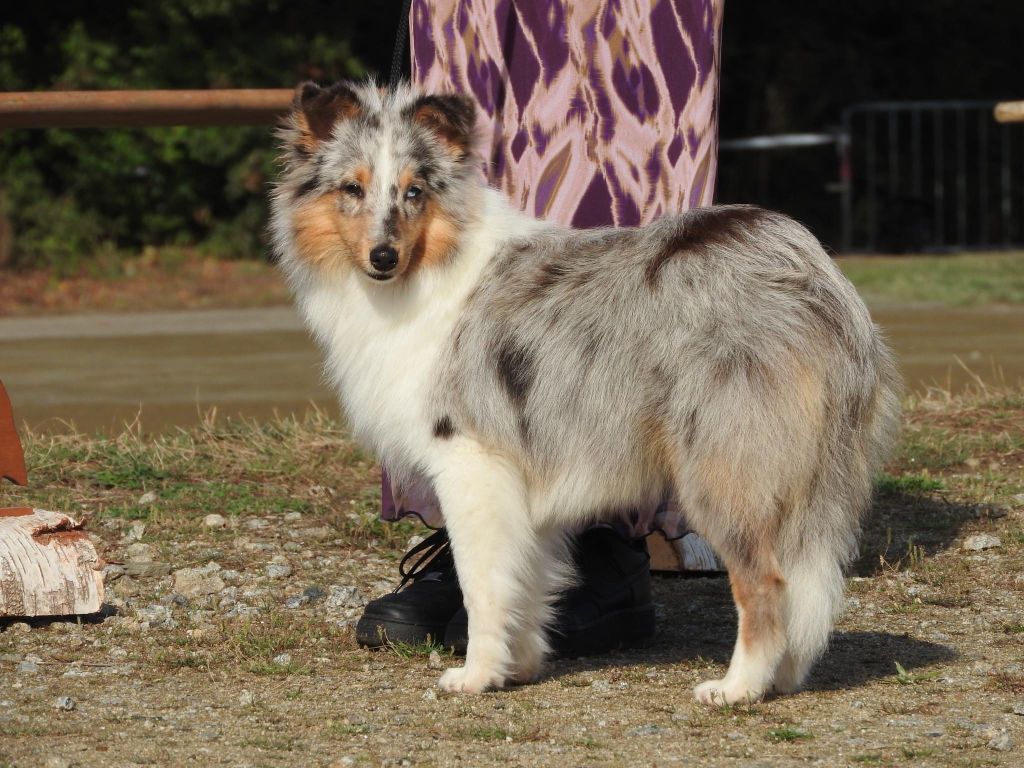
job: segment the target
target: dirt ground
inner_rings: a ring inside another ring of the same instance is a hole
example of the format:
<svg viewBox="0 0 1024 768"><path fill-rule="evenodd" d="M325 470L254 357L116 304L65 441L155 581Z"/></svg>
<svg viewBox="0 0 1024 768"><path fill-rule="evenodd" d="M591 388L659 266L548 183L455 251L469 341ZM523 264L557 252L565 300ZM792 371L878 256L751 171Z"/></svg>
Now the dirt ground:
<svg viewBox="0 0 1024 768"><path fill-rule="evenodd" d="M848 608L805 692L748 706L707 710L692 701L691 687L724 671L735 634L735 617L726 579L655 577L659 632L647 648L584 659L553 661L540 683L474 697L446 694L434 688L441 669L454 661L435 649L399 647L373 652L356 647L351 628L363 602L391 589L409 537L422 531L408 522L385 527L375 520L377 470L335 424L318 415L304 421L216 424L160 436L26 435L32 486L0 488L0 507L26 504L90 515L90 534L108 561L106 614L77 621L8 621L0 627L0 766L227 765L236 766L714 766L857 765L1020 766L1024 759L1024 391L1001 391L954 398L937 393L909 401L903 443L882 479L849 582Z"/></svg>

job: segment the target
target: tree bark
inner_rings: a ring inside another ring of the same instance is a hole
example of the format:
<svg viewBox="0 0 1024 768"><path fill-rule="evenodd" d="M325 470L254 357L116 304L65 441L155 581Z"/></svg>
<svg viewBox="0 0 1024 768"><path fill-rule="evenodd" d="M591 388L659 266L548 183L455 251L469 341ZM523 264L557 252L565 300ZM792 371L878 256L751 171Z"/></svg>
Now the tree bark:
<svg viewBox="0 0 1024 768"><path fill-rule="evenodd" d="M0 509L0 617L80 615L98 612L103 602L104 588L102 570L105 564L82 529L82 525L63 513L26 508Z"/></svg>

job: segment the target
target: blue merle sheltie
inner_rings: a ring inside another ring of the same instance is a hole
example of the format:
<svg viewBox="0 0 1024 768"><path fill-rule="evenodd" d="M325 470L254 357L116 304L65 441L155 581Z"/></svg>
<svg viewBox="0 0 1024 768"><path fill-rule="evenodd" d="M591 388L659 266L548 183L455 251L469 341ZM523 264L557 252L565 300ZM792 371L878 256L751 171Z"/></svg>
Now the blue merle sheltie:
<svg viewBox="0 0 1024 768"><path fill-rule="evenodd" d="M325 353L326 369L357 439L384 460L398 482L429 482L441 503L468 612L469 641L465 664L441 675L442 689L474 693L536 678L545 658L553 598L571 579L565 532L624 508L645 507L671 496L728 567L739 620L735 648L725 676L696 686L699 701L724 704L797 690L824 649L844 596L843 568L852 556L874 477L893 439L899 412L899 379L889 350L860 298L807 229L786 216L750 206L709 207L663 218L643 228L576 230L529 218L483 182L474 150L475 104L464 96L342 82L326 88L302 84L281 134L284 172L273 193L271 224L275 254L306 323Z"/></svg>

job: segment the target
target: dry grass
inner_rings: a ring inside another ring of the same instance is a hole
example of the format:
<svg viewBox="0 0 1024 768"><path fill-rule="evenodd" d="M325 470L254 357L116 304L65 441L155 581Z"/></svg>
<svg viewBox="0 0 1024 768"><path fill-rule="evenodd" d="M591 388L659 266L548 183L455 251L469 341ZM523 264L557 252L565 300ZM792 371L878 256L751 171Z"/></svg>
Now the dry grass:
<svg viewBox="0 0 1024 768"><path fill-rule="evenodd" d="M229 619L218 596L175 600L168 577L117 579L109 589L120 614L87 623L37 622L0 631L0 765L37 765L52 757L80 765L177 764L274 765L791 765L1021 765L1024 721L1012 708L1024 704L1024 503L1024 391L1001 388L955 396L935 391L909 400L902 445L883 476L850 584L850 605L806 692L754 705L705 710L692 703L689 689L725 669L735 629L728 584L722 579L655 579L662 616L658 637L645 649L559 663L536 685L470 699L434 692L428 647L400 647L375 653L356 648L349 626L320 601L290 610L284 600L311 586L356 585L367 598L387 590L413 525L381 525L376 519L378 470L347 438L343 429L322 415L270 422L208 423L196 429L151 438L131 429L115 438L62 435L26 435L32 487L0 489L0 505L30 504L90 515L93 535L109 560L122 560L136 536L174 569L215 561L235 574L238 593L255 609L252 615ZM983 532L999 536L1001 547L974 554L960 549L964 537ZM275 556L284 556L294 571L287 580L268 579L263 568ZM201 518L214 511L229 519L225 529L204 529ZM40 671L33 675L14 671L23 656L38 656ZM163 606L172 622L140 621L151 606ZM65 694L77 700L74 712L57 712L53 702ZM1014 744L1009 752L995 749L1004 730Z"/></svg>

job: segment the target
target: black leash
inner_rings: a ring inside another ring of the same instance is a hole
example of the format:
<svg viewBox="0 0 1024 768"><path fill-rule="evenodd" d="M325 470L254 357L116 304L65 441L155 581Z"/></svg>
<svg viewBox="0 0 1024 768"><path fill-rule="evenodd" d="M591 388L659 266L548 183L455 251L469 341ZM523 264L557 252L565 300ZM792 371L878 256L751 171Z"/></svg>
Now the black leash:
<svg viewBox="0 0 1024 768"><path fill-rule="evenodd" d="M402 11L394 45L390 78L389 83L390 88L394 89L402 78L405 55L408 49L409 23L411 0L403 0Z"/></svg>

